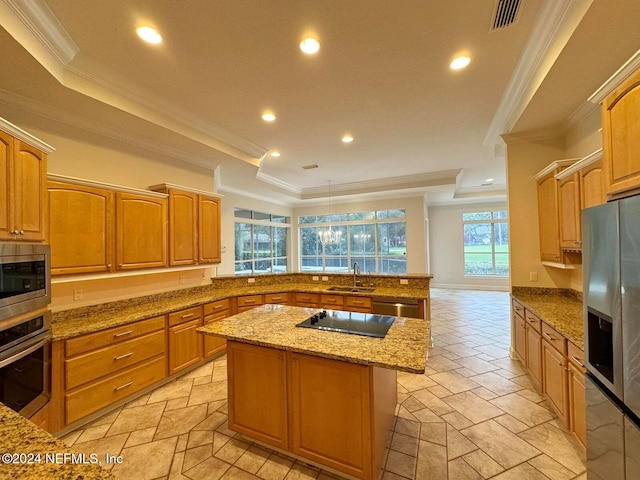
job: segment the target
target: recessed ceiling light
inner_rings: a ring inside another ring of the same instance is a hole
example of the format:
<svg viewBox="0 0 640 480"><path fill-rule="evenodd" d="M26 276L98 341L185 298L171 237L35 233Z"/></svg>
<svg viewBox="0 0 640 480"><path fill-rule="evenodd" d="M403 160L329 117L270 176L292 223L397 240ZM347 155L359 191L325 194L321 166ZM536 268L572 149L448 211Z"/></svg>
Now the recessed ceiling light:
<svg viewBox="0 0 640 480"><path fill-rule="evenodd" d="M466 56L461 56L457 57L451 62L450 67L451 69L456 70L462 69L469 65L470 61L471 61L470 57Z"/></svg>
<svg viewBox="0 0 640 480"><path fill-rule="evenodd" d="M352 135L348 134L345 134L341 139L343 143L349 143L353 142L354 139Z"/></svg>
<svg viewBox="0 0 640 480"><path fill-rule="evenodd" d="M276 158L281 156L280 152L275 150L273 151L271 151L270 154L271 157L275 157Z"/></svg>
<svg viewBox="0 0 640 480"><path fill-rule="evenodd" d="M276 115L274 113L270 112L266 112L262 114L262 119L267 122L272 122L276 119Z"/></svg>
<svg viewBox="0 0 640 480"><path fill-rule="evenodd" d="M310 55L314 54L318 52L320 48L320 44L317 39L311 37L307 37L300 42L299 46L302 52Z"/></svg>
<svg viewBox="0 0 640 480"><path fill-rule="evenodd" d="M494 180L494 178L488 178L484 181L489 182L493 182Z"/></svg>
<svg viewBox="0 0 640 480"><path fill-rule="evenodd" d="M139 37L147 43L158 44L162 42L162 38L160 34L156 30L151 27L147 26L140 26L136 31Z"/></svg>

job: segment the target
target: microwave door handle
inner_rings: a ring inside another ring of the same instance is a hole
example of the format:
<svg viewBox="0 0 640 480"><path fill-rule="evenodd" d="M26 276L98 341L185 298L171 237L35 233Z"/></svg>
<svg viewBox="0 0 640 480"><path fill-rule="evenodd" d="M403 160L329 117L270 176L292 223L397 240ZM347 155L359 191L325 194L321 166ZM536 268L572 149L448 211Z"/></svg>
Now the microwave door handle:
<svg viewBox="0 0 640 480"><path fill-rule="evenodd" d="M19 350L18 352L3 359L0 359L0 368L3 368L8 365L16 361L21 359L37 350L51 341L48 335L47 338L43 339L25 350ZM9 352L17 349L14 346Z"/></svg>

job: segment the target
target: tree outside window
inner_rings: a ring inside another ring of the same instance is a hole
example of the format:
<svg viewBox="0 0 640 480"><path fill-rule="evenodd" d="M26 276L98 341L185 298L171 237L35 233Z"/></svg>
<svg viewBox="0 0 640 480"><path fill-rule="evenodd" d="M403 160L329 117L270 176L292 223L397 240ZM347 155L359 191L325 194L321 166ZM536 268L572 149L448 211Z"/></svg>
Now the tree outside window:
<svg viewBox="0 0 640 480"><path fill-rule="evenodd" d="M462 217L463 223L464 251L464 275L474 275L509 276L508 246L509 242L508 234L507 211L491 211L489 212L479 212L463 213Z"/></svg>

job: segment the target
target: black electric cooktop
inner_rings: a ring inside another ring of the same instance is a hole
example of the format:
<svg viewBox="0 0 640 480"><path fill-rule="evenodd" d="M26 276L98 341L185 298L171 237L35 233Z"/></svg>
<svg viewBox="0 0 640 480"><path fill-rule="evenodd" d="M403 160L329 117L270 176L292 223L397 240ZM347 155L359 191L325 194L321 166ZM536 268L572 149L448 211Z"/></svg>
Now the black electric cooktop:
<svg viewBox="0 0 640 480"><path fill-rule="evenodd" d="M299 327L310 328L375 337L384 338L396 317L383 315L366 313L350 312L334 310L323 310L300 323L295 326Z"/></svg>

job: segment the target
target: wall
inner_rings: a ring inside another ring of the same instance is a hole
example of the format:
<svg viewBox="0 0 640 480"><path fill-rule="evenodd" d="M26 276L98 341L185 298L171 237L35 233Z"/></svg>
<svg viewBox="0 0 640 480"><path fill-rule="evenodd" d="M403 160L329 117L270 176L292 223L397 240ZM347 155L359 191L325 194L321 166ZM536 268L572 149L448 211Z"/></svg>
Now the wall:
<svg viewBox="0 0 640 480"><path fill-rule="evenodd" d="M509 286L509 277L493 277L465 276L464 271L464 263L463 252L464 246L463 237L462 214L468 212L475 212L493 210L503 210L508 207L504 201L494 203L479 203L460 205L436 206L429 207L428 213L429 221L429 241L430 249L434 254L431 258L431 271L433 275L432 286L443 288L454 288L508 290Z"/></svg>
<svg viewBox="0 0 640 480"><path fill-rule="evenodd" d="M539 171L554 161L566 158L564 137L523 138L516 135L504 135L507 146L507 178L510 251L511 286L570 288L572 274L567 270L543 266L540 260L537 197L537 184L533 178ZM537 274L537 281L530 280L530 273Z"/></svg>
<svg viewBox="0 0 640 480"><path fill-rule="evenodd" d="M407 263L407 273L428 273L427 268L425 221L426 213L423 195L412 197L380 199L365 201L346 202L342 203L334 198L330 211L335 214L342 213L390 209L406 209ZM297 222L297 217L304 215L316 215L329 213L328 199L326 204L306 207L298 207L294 209L294 223ZM297 224L294 224L294 235L293 248L297 253L298 245ZM296 257L296 268L298 260Z"/></svg>

